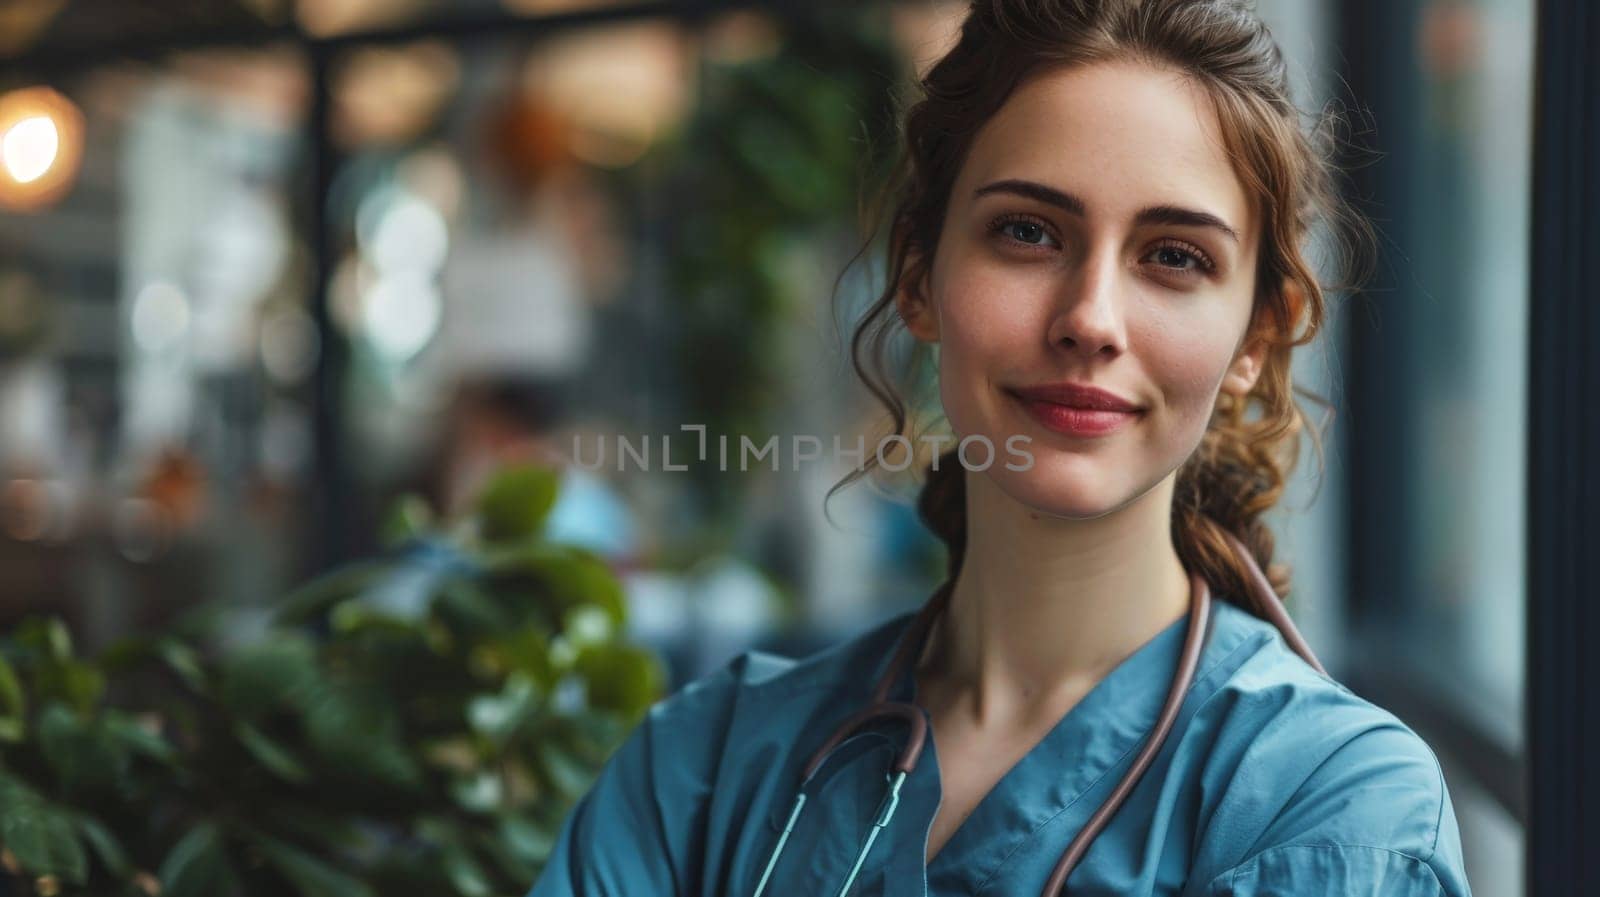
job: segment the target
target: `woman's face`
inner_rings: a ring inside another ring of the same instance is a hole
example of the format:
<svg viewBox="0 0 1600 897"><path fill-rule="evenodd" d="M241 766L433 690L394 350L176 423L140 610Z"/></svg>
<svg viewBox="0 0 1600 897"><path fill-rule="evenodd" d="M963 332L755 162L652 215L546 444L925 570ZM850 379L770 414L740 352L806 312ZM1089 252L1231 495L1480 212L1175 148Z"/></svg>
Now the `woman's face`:
<svg viewBox="0 0 1600 897"><path fill-rule="evenodd" d="M1220 127L1204 93L1178 74L1132 63L1101 63L1042 74L1023 84L979 131L951 192L944 226L925 282L899 296L900 312L917 338L938 343L941 401L957 437L985 436L998 453L986 472L1006 493L1034 509L1057 516L1088 519L1121 508L1162 482L1192 454L1204 433L1220 390L1248 393L1258 373L1263 350L1245 338L1255 290L1258 223L1221 144ZM1138 409L1130 414L1089 414L1067 410L1078 398L1055 395L1029 401L1018 393L1067 382L1108 390ZM1021 434L1030 441L1011 443L1034 458L1029 470L1008 471L1007 439ZM973 445L967 458L981 466L987 452Z"/></svg>

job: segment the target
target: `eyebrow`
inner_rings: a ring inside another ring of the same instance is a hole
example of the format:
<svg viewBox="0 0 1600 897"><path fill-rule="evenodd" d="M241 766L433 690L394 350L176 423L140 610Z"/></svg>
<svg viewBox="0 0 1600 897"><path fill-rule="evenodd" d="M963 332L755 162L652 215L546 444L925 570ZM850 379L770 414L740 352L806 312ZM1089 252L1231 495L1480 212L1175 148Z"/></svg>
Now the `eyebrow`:
<svg viewBox="0 0 1600 897"><path fill-rule="evenodd" d="M1017 179L1007 179L993 182L978 188L974 193L974 199L993 193L1013 194L1055 206L1078 217L1086 216L1086 206L1079 197L1036 182ZM1134 216L1135 225L1163 224L1177 226L1206 227L1216 229L1237 243L1241 241L1237 231L1217 216L1203 211L1170 205L1158 205L1142 209Z"/></svg>

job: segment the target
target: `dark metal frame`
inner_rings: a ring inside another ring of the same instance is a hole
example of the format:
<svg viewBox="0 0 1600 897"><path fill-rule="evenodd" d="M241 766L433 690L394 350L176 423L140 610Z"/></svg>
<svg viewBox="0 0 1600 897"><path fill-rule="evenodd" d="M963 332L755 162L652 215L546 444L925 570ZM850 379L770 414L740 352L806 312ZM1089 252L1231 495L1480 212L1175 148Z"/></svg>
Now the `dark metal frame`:
<svg viewBox="0 0 1600 897"><path fill-rule="evenodd" d="M1414 522L1401 516L1413 509L1395 506L1390 497L1402 493L1401 472L1391 459L1409 455L1415 440L1413 378L1397 367L1406 362L1415 331L1402 298L1402 275L1380 252L1368 284L1350 298L1343 355L1344 392L1352 412L1343 416L1349 468L1345 518L1347 609L1355 623L1394 604L1382 596L1405 595L1402 573L1409 551L1397 535L1412 531ZM1411 230L1412 208L1396 198L1404 195L1401 172L1411 168L1412 142L1397 137L1393 126L1418 119L1419 101L1405 76L1411 53L1409 38L1416 31L1414 3L1388 0L1351 0L1340 7L1339 40L1343 55L1339 73L1358 109L1366 110L1353 121L1352 153L1340 160L1351 199L1383 232L1404 233ZM1382 163L1375 163L1373 153L1382 153Z"/></svg>
<svg viewBox="0 0 1600 897"><path fill-rule="evenodd" d="M1600 866L1594 854L1600 839L1600 773L1594 765L1600 754L1600 577L1593 566L1600 547L1600 416L1594 408L1600 393L1600 306L1591 269L1600 254L1600 76L1590 56L1600 42L1600 12L1590 0L1543 0L1538 9L1533 202L1532 208L1530 362L1527 669L1526 692L1530 816L1528 822L1526 881L1528 897L1600 893Z"/></svg>

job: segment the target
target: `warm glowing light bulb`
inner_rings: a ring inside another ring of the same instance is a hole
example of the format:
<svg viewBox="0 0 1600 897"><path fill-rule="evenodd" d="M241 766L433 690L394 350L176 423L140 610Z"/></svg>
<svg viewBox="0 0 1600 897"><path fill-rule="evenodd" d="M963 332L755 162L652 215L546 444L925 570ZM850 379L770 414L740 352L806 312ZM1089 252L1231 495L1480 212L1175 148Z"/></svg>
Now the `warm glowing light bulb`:
<svg viewBox="0 0 1600 897"><path fill-rule="evenodd" d="M48 208L66 195L76 180L85 147L83 114L69 99L45 85L0 92L0 210L28 213Z"/></svg>
<svg viewBox="0 0 1600 897"><path fill-rule="evenodd" d="M55 122L47 115L37 115L17 121L0 139L0 158L11 177L18 183L26 184L36 180L49 171L57 156L59 148L59 135Z"/></svg>

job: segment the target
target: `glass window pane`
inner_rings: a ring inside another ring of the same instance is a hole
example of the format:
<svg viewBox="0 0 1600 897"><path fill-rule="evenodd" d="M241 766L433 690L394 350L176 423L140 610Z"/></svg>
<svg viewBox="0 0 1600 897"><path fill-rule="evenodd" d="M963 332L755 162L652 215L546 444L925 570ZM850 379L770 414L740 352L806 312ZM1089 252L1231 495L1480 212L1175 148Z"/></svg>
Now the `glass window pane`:
<svg viewBox="0 0 1600 897"><path fill-rule="evenodd" d="M1511 747L1522 737L1526 396L1526 349L1533 22L1532 4L1515 0L1430 3L1424 7L1418 39L1426 112L1420 124L1423 165L1416 171L1410 200L1420 216L1409 243L1421 338L1416 347L1420 450L1408 461L1423 526L1417 545L1415 593L1424 606L1412 636L1433 685L1448 691L1475 721Z"/></svg>
<svg viewBox="0 0 1600 897"><path fill-rule="evenodd" d="M83 126L53 131L36 180L11 171L0 196L0 242L6 247L0 269L0 500L0 616L12 621L27 613L60 613L92 647L110 637L156 626L203 599L251 607L275 598L302 575L298 538L311 462L309 379L316 360L316 340L307 310L306 244L299 228L298 163L307 95L304 58L292 49L197 51L168 56L158 65L107 62L56 83ZM28 190L70 168L61 192L35 203Z"/></svg>

